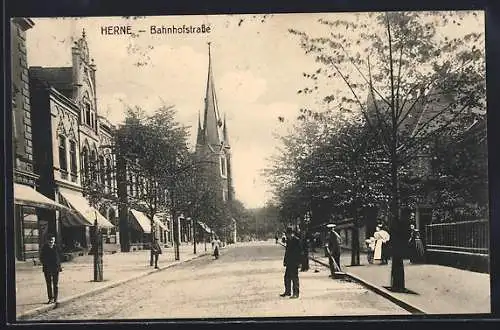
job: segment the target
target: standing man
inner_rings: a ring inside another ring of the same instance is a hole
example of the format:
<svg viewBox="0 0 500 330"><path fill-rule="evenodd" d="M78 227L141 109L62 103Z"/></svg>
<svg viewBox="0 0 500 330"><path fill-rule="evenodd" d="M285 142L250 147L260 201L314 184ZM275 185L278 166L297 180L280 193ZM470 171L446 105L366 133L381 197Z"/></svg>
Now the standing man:
<svg viewBox="0 0 500 330"><path fill-rule="evenodd" d="M340 248L341 242L341 238L339 234L335 230L335 224L329 224L330 232L328 240L327 248L329 256L329 262L331 274L331 278L335 278L335 272L337 268L340 272L340 254L341 250Z"/></svg>
<svg viewBox="0 0 500 330"><path fill-rule="evenodd" d="M283 264L285 268L284 280L285 290L284 294L280 294L281 297L292 296L289 298L299 298L299 284L298 269L301 264L301 258L302 250L299 238L295 235L291 227L287 227L286 232L286 247ZM291 284L293 284L293 296L291 290Z"/></svg>
<svg viewBox="0 0 500 330"><path fill-rule="evenodd" d="M159 269L158 264L159 255L162 254L162 251L160 246L158 242L158 238L156 237L155 236L151 247L151 252L154 257L154 259L155 269Z"/></svg>
<svg viewBox="0 0 500 330"><path fill-rule="evenodd" d="M42 264L42 268L44 275L46 283L47 288L48 300L47 304L53 303L57 304L58 292L58 284L59 274L62 270L61 267L60 254L57 247L55 243L55 235L48 235L48 242L43 245L40 255L40 260Z"/></svg>

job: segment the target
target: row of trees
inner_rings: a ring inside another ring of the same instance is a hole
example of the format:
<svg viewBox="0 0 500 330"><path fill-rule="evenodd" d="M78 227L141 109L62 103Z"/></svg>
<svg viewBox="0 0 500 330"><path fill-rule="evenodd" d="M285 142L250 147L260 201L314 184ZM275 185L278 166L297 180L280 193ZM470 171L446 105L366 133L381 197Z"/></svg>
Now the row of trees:
<svg viewBox="0 0 500 330"><path fill-rule="evenodd" d="M305 53L314 56L319 66L315 72L303 74L312 84L297 93L321 95L323 101L320 109L302 109L293 133L282 138L282 146L267 174L282 210L282 217L288 220L302 218L310 211L313 225L328 221L335 215L354 218L355 227L353 240L357 240L360 214L364 209L387 205L393 250L391 276L391 289L400 291L405 289L403 261L406 231L401 218L401 207L421 202L450 206L463 205L485 206L487 194L486 162L484 33L467 31L458 36L450 37L440 28L452 26L459 32L463 21L473 18L474 13L393 12L361 14L348 20L339 19L334 21L320 19L319 23L331 29L326 36L314 36L305 32L291 29L290 33L298 37Z"/></svg>
<svg viewBox="0 0 500 330"><path fill-rule="evenodd" d="M176 109L171 106L163 106L148 114L144 109L137 107L127 109L125 121L113 131L113 141L110 147L116 160L112 167L100 168L98 163L89 163L92 172L107 170L106 176L116 174L116 190L110 191L106 189L104 180L85 180L84 185L84 193L92 205L99 209L108 204L118 205L120 216L120 244L123 251L128 251L130 246L130 232L127 214L130 208L143 212L151 221L151 229L155 228L153 220L158 214L167 214L174 220L180 216L189 217L197 221L203 221L221 238L226 239L227 229L231 224L231 218L235 216L232 203L225 203L217 199L210 181L203 170L204 166L210 163L210 159L203 159L189 148L189 137L188 128L176 121ZM176 243L178 243L176 220L173 231ZM201 230L201 226L196 226L196 230Z"/></svg>

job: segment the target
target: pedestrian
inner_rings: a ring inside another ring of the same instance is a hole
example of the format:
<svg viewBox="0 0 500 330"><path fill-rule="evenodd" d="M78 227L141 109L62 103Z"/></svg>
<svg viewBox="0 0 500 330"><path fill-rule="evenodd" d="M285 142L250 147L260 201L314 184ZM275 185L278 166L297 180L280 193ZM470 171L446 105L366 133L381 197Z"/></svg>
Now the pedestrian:
<svg viewBox="0 0 500 330"><path fill-rule="evenodd" d="M159 269L158 264L159 255L162 254L162 251L160 246L158 242L158 238L156 237L155 236L151 247L151 251L154 257L154 259L155 269Z"/></svg>
<svg viewBox="0 0 500 330"><path fill-rule="evenodd" d="M58 288L59 274L62 270L61 265L60 252L58 247L55 243L56 240L55 235L49 235L48 240L44 245L41 250L40 255L40 260L42 264L42 270L44 274L45 279L47 288L48 300L47 304L53 303L57 304L58 294Z"/></svg>
<svg viewBox="0 0 500 330"><path fill-rule="evenodd" d="M387 244L390 240L390 236L388 232L384 230L381 224L376 226L376 230L373 237L375 238L375 243L374 260L380 261L380 264L388 264L388 248Z"/></svg>
<svg viewBox="0 0 500 330"><path fill-rule="evenodd" d="M339 234L335 230L336 224L330 224L326 227L330 227L330 231L327 245L327 249L331 274L331 278L335 278L335 272L336 270L340 271L340 258L341 248L340 248L342 240Z"/></svg>
<svg viewBox="0 0 500 330"><path fill-rule="evenodd" d="M309 270L309 240L306 234L304 234L304 236L302 240L302 260L300 272L304 272Z"/></svg>
<svg viewBox="0 0 500 330"><path fill-rule="evenodd" d="M299 298L300 285L299 282L298 269L301 265L302 251L299 238L295 235L292 228L288 227L286 230L286 246L283 264L285 268L284 280L285 292L279 295L282 297L290 296L290 298ZM293 288L293 294L291 293Z"/></svg>
<svg viewBox="0 0 500 330"><path fill-rule="evenodd" d="M276 231L275 236L275 244L278 244L279 237L279 233L280 232Z"/></svg>
<svg viewBox="0 0 500 330"><path fill-rule="evenodd" d="M213 256L216 258L214 259L218 259L219 255L220 245L220 241L216 236L212 242L213 250Z"/></svg>
<svg viewBox="0 0 500 330"><path fill-rule="evenodd" d="M281 238L282 244L286 244L286 239L287 241L286 235L284 232L282 235L282 240Z"/></svg>
<svg viewBox="0 0 500 330"><path fill-rule="evenodd" d="M368 239L365 240L366 245L367 249L367 260L369 264L373 264L374 254L376 240L373 236Z"/></svg>
<svg viewBox="0 0 500 330"><path fill-rule="evenodd" d="M410 251L410 262L413 264L421 263L424 262L425 256L425 251L423 243L420 234L420 230L416 229L414 224L410 224L410 237L408 243Z"/></svg>

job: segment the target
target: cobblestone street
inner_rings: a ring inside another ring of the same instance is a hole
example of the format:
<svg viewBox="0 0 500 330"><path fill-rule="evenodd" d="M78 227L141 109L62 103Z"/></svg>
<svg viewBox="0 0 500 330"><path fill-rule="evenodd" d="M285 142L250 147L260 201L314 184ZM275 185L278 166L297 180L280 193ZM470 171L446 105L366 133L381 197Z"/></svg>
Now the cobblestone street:
<svg viewBox="0 0 500 330"><path fill-rule="evenodd" d="M101 319L158 319L181 318L246 317L370 315L409 314L405 310L359 285L351 282L329 279L327 270L321 267L318 273L313 272L313 267L309 272L300 273L301 287L301 299L294 300L278 297L283 290L283 269L282 265L283 247L269 242L259 242L246 244L222 251L220 259L214 260L209 255L110 289L96 295L80 299L35 317L30 320L78 320Z"/></svg>

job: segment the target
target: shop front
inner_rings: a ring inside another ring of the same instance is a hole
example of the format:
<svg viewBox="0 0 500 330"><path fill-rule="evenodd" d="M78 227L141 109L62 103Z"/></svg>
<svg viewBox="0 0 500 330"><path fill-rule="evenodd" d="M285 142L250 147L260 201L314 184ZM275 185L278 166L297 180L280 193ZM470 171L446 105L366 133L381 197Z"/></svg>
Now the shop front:
<svg viewBox="0 0 500 330"><path fill-rule="evenodd" d="M50 228L55 232L56 224L49 224L48 217L39 216L45 213L58 213L65 216L70 216L74 211L61 204L48 198L37 191L32 187L24 184L14 183L14 207L15 225L16 259L22 261L38 258L40 248L45 241Z"/></svg>

